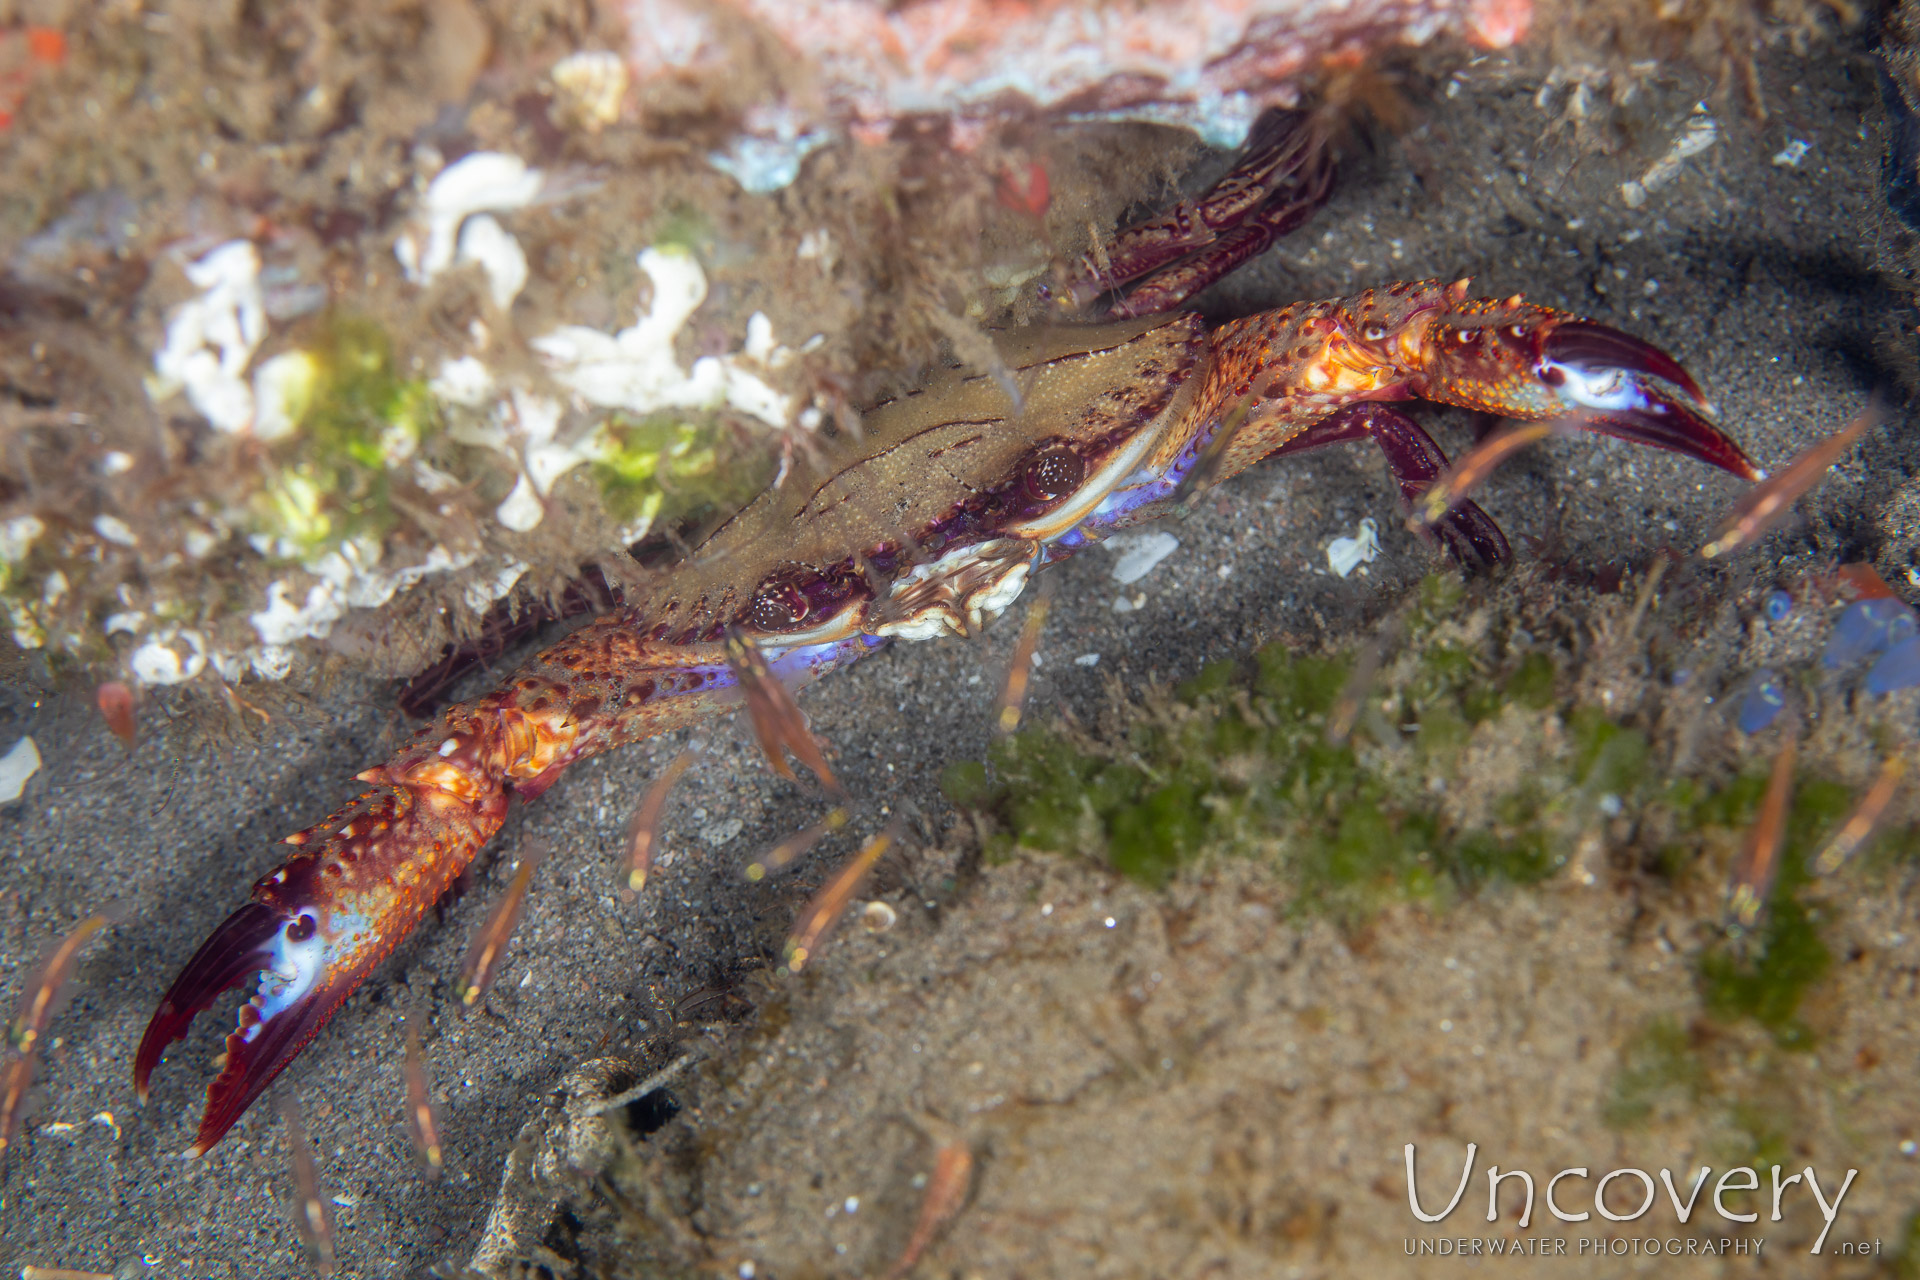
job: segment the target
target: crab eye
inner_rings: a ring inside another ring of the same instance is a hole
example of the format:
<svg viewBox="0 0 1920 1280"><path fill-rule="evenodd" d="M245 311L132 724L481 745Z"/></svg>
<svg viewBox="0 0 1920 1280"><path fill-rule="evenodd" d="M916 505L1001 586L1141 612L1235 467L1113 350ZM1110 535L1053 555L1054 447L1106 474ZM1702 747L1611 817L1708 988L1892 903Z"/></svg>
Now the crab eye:
<svg viewBox="0 0 1920 1280"><path fill-rule="evenodd" d="M287 926L287 937L289 941L297 943L305 941L313 936L317 928L317 922L314 916L303 913Z"/></svg>
<svg viewBox="0 0 1920 1280"><path fill-rule="evenodd" d="M1053 500L1073 491L1084 480L1086 469L1085 462L1072 450L1063 446L1056 446L1042 451L1028 462L1022 476L1023 486L1030 497L1042 500Z"/></svg>
<svg viewBox="0 0 1920 1280"><path fill-rule="evenodd" d="M1388 335L1385 325L1375 322L1365 325L1361 332L1364 339L1370 341L1380 341Z"/></svg>
<svg viewBox="0 0 1920 1280"><path fill-rule="evenodd" d="M777 632L786 630L805 620L811 610L811 604L807 596L791 583L765 583L756 594L749 615L751 623L762 631Z"/></svg>

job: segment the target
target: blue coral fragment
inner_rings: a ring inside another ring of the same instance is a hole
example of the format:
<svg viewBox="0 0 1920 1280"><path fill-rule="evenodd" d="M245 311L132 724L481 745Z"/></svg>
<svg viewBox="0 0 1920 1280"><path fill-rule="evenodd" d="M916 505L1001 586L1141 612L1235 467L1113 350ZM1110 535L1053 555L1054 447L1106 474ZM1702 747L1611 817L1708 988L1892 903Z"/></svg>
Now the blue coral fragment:
<svg viewBox="0 0 1920 1280"><path fill-rule="evenodd" d="M1748 690L1740 705L1737 722L1740 729L1747 734L1757 733L1771 725L1785 705L1784 692L1776 672L1764 669L1755 673Z"/></svg>
<svg viewBox="0 0 1920 1280"><path fill-rule="evenodd" d="M1830 669L1840 668L1872 655L1881 653L1915 636L1920 627L1913 609L1901 601L1890 597L1858 601L1848 606L1837 621L1823 655L1823 664Z"/></svg>
<svg viewBox="0 0 1920 1280"><path fill-rule="evenodd" d="M1905 639L1890 647L1869 672L1865 682L1866 689L1872 694L1882 694L1920 685L1920 636L1910 635Z"/></svg>
<svg viewBox="0 0 1920 1280"><path fill-rule="evenodd" d="M1769 620L1777 622L1785 620L1792 613L1793 601L1792 596L1784 590L1776 590L1767 597L1764 607L1766 615Z"/></svg>

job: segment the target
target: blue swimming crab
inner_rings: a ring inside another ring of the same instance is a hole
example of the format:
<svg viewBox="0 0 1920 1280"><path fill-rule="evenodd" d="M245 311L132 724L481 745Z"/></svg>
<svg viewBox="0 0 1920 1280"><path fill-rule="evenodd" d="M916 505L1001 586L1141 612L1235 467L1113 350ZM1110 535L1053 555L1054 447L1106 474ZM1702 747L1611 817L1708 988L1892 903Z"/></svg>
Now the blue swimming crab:
<svg viewBox="0 0 1920 1280"><path fill-rule="evenodd" d="M744 636L785 683L799 685L893 642L976 632L1013 603L1035 572L1116 532L1152 519L1265 458L1370 438L1382 451L1409 505L1447 469L1446 454L1395 402L1425 400L1531 421L1553 420L1686 455L1750 480L1761 475L1740 447L1712 423L1704 393L1672 356L1625 332L1521 298L1474 298L1466 280L1391 283L1346 297L1299 303L1209 328L1199 316L1169 309L1306 218L1325 199L1333 172L1324 141L1303 113L1273 112L1258 124L1239 167L1208 194L1124 235L1107 251L1066 271L1051 293L1071 309L1112 294L1107 323L1039 327L1000 334L994 374L949 368L918 390L870 409L858 437L827 432L822 444L670 569L628 593L619 607L542 651L492 693L443 710L387 760L356 775L366 789L326 819L285 839L295 850L200 947L162 997L135 1056L135 1084L142 1097L167 1045L224 991L260 974L232 1032L192 1150L209 1150L448 888L500 827L514 798L535 799L578 760L714 716L740 700L726 641ZM1463 565L1494 565L1511 558L1501 529L1473 502L1457 503L1431 530Z"/></svg>

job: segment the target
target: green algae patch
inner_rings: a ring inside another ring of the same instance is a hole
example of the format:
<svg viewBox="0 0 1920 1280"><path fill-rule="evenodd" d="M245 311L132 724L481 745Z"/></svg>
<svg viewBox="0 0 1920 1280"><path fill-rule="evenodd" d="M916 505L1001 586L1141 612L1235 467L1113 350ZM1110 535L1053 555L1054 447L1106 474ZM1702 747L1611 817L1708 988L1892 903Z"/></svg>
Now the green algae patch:
<svg viewBox="0 0 1920 1280"><path fill-rule="evenodd" d="M424 380L402 378L395 369L391 339L379 325L359 317L335 316L324 321L316 341L305 351L311 370L285 408L292 430L272 448L276 465L251 504L256 530L272 538L282 554L299 560L349 537L382 538L398 523L391 501L390 467L410 459L438 424L436 403Z"/></svg>
<svg viewBox="0 0 1920 1280"><path fill-rule="evenodd" d="M1816 1038L1798 1014L1805 996L1830 971L1832 956L1820 933L1823 909L1803 899L1811 879L1809 867L1822 842L1847 816L1854 800L1849 789L1824 778L1797 779L1780 855L1780 869L1769 894L1764 918L1750 935L1729 934L1703 952L1698 967L1702 996L1709 1010L1725 1020L1751 1019L1770 1031L1783 1049L1812 1049ZM1744 829L1751 821L1766 786L1764 777L1744 774L1718 794L1705 796L1696 807L1696 814Z"/></svg>
<svg viewBox="0 0 1920 1280"><path fill-rule="evenodd" d="M1627 1041L1620 1051L1620 1066L1614 1078L1611 1094L1603 1106L1603 1118L1610 1127L1622 1130L1644 1124L1665 1110L1693 1111L1710 1092L1712 1084L1707 1066L1688 1033L1676 1020L1667 1017L1656 1019Z"/></svg>
<svg viewBox="0 0 1920 1280"><path fill-rule="evenodd" d="M989 818L988 855L1004 855L1017 846L1097 857L1137 881L1157 885L1210 850L1268 859L1287 871L1307 903L1354 917L1392 901L1438 901L1492 883L1531 883L1554 873L1565 857L1539 820L1543 807L1533 780L1519 780L1476 821L1460 817L1448 803L1449 789L1463 780L1469 744L1478 726L1501 714L1509 701L1475 655L1457 646L1437 646L1396 667L1396 677L1360 698L1350 690L1355 664L1349 656L1299 655L1275 644L1256 651L1250 664L1213 662L1171 692L1149 698L1118 740L1098 740L1057 725L1031 728L996 742L986 762L950 767L942 782L952 802ZM1329 735L1328 723L1345 697L1365 704L1370 735Z"/></svg>
<svg viewBox="0 0 1920 1280"><path fill-rule="evenodd" d="M375 322L353 317L338 317L329 322L312 352L317 364L317 376L307 411L297 423L306 436L306 449L315 465L338 467L348 461L370 471L384 470L391 460L407 457L435 423L434 400L423 380L401 378L395 369L391 339Z"/></svg>

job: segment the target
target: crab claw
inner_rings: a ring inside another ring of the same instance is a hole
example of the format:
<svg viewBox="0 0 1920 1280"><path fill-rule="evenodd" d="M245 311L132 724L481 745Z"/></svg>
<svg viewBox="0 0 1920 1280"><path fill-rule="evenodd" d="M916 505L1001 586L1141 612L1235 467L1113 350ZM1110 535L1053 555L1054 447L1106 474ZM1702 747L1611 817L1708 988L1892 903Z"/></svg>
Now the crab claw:
<svg viewBox="0 0 1920 1280"><path fill-rule="evenodd" d="M135 1085L141 1098L167 1045L183 1036L195 1016L255 972L262 975L227 1041L191 1154L209 1150L304 1047L376 965L412 928L502 823L509 798L500 785L459 772L458 739L454 749L444 754L429 743L412 743L393 762L359 775L374 786L323 823L286 840L301 851L253 885L252 901L227 917L187 963L157 1007L135 1057ZM431 783L470 781L463 796ZM465 722L442 721L435 734Z"/></svg>
<svg viewBox="0 0 1920 1280"><path fill-rule="evenodd" d="M209 1087L207 1105L190 1154L201 1155L219 1140L266 1087L299 1053L363 977L362 966L336 964L338 947L326 939L314 910L289 913L255 900L230 915L212 934L175 979L152 1018L136 1054L134 1074L137 1093L144 1102L151 1072L170 1043L183 1037L194 1017L254 973L263 974L255 994L240 1010L239 1026L228 1036L219 1075Z"/></svg>
<svg viewBox="0 0 1920 1280"><path fill-rule="evenodd" d="M1575 421L1589 429L1633 442L1682 453L1753 482L1765 476L1738 445L1704 417L1712 407L1690 375L1666 352L1630 335L1591 321L1570 321L1554 326L1545 339L1534 373L1580 412ZM1676 396L1649 378L1671 384L1680 394Z"/></svg>
<svg viewBox="0 0 1920 1280"><path fill-rule="evenodd" d="M1693 378L1671 355L1647 342L1609 326L1514 299L1473 301L1438 315L1422 337L1420 372L1409 384L1415 395L1524 420L1563 418L1584 429L1683 454L1751 481L1765 476L1740 447L1708 419L1713 408Z"/></svg>

